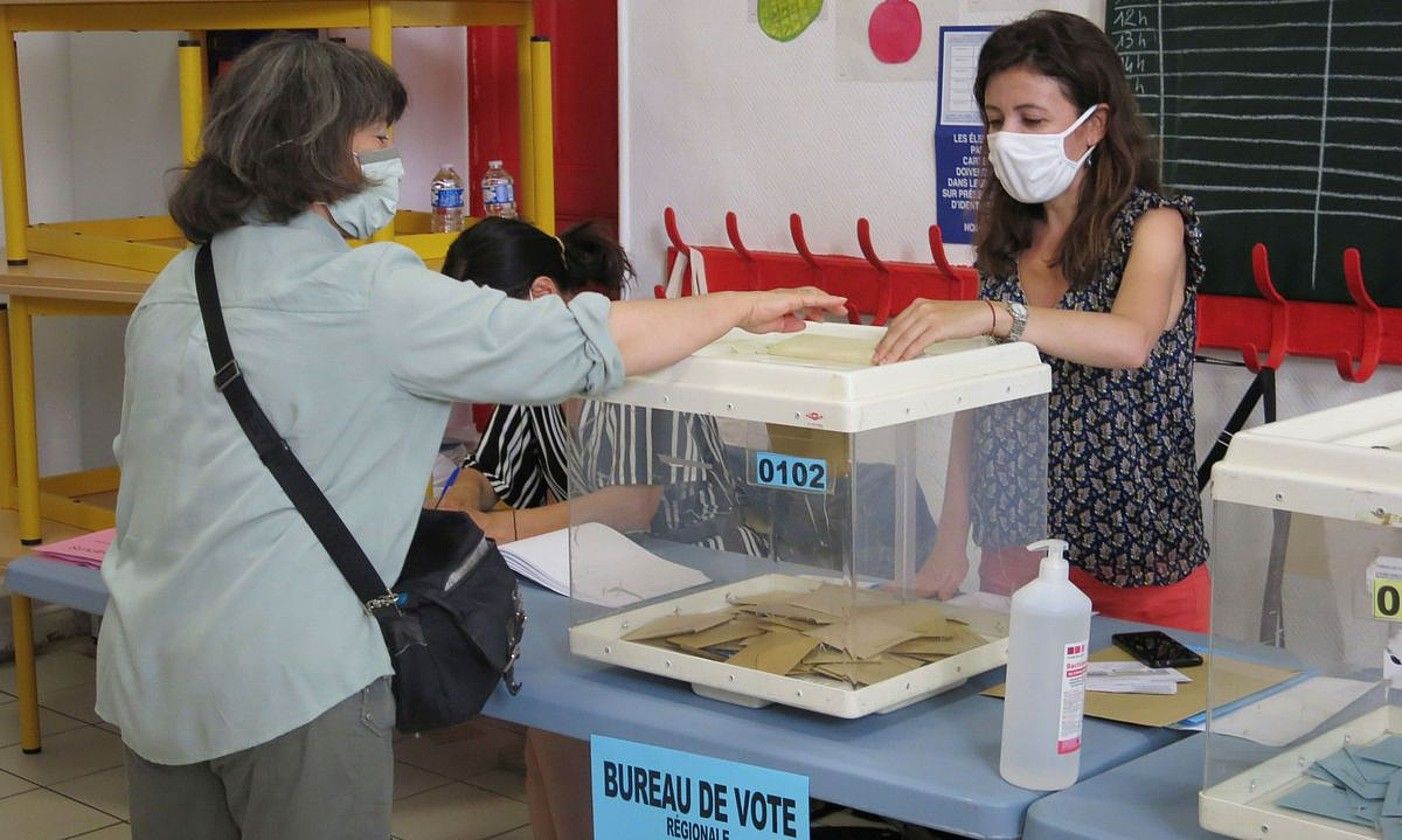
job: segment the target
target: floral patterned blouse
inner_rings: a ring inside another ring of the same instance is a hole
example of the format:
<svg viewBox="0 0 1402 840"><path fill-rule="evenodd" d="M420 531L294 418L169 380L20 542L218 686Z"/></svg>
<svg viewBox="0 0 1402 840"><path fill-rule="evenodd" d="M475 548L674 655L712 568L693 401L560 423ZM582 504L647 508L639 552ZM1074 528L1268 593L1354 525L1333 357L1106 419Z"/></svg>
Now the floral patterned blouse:
<svg viewBox="0 0 1402 840"><path fill-rule="evenodd" d="M1200 248L1201 228L1190 197L1169 198L1137 188L1114 220L1110 249L1093 284L1066 292L1058 308L1090 312L1109 312L1118 292L1137 220L1149 209L1171 206L1183 214L1188 271L1184 304L1175 325L1163 333L1142 369L1120 370L1083 365L1043 354L1052 369L1053 383L1046 410L1048 496L1046 512L1047 535L1069 542L1069 561L1107 584L1124 587L1172 584L1183 579L1208 558L1196 480L1192 378L1196 335L1196 297L1204 269ZM975 540L984 548L997 548L1024 543L1038 530L1025 512L1038 509L1022 497L1020 476L1040 466L1016 429L1040 422L1041 407L1026 401L979 411L975 416L970 491ZM1007 277L982 276L980 298L1026 303L1016 272Z"/></svg>

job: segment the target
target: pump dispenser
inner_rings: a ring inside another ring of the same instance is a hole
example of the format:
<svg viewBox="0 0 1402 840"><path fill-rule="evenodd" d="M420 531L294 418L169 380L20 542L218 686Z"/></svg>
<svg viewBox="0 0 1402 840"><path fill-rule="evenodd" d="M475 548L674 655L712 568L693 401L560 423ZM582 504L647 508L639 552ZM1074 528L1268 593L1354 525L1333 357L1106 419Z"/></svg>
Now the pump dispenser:
<svg viewBox="0 0 1402 840"><path fill-rule="evenodd" d="M1048 552L1041 562L1039 576L1013 594L1010 621L1009 648L1000 763L1000 773L1007 782L1026 789L1047 791L1064 789L1075 783L1078 777L1091 610L1091 600L1069 581L1069 567L1065 557L1067 542L1049 538L1026 546L1029 550Z"/></svg>

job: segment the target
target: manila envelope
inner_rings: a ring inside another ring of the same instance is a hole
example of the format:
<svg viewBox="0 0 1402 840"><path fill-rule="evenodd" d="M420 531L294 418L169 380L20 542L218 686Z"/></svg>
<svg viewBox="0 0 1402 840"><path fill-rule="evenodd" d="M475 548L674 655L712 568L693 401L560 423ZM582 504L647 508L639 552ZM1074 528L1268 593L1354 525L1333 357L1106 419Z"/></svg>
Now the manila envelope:
<svg viewBox="0 0 1402 840"><path fill-rule="evenodd" d="M832 647L847 651L858 659L870 659L898 644L918 638L919 633L876 619L855 617L849 621L836 623L806 631L807 635Z"/></svg>
<svg viewBox="0 0 1402 840"><path fill-rule="evenodd" d="M760 626L765 629L784 628L803 632L811 629L815 626L813 622L806 621L769 615L763 617L758 619Z"/></svg>
<svg viewBox="0 0 1402 840"><path fill-rule="evenodd" d="M1220 707L1277 685L1297 675L1298 671L1254 664L1221 656L1216 657L1203 653L1204 665L1178 669L1193 681L1179 685L1176 695L1140 695L1087 692L1085 699L1085 716L1144 726L1166 727L1207 710L1207 674L1209 665L1215 661L1213 699ZM1132 661L1132 657L1120 649L1112 647L1092 653L1090 661ZM1005 685L1000 685L983 693L988 696L1004 697Z"/></svg>
<svg viewBox="0 0 1402 840"><path fill-rule="evenodd" d="M791 603L797 598L805 596L809 592L784 590L774 590L746 595L733 595L727 596L727 601L733 605L742 606L754 606L776 604L786 604Z"/></svg>
<svg viewBox="0 0 1402 840"><path fill-rule="evenodd" d="M770 344L766 350L771 355L808 361L831 362L853 365L868 366L872 364L877 341L873 340L824 335L800 335Z"/></svg>
<svg viewBox="0 0 1402 840"><path fill-rule="evenodd" d="M803 661L805 665L818 665L840 663L850 663L856 661L854 657L845 651L822 646L809 653Z"/></svg>
<svg viewBox="0 0 1402 840"><path fill-rule="evenodd" d="M816 666L817 672L843 680L854 686L872 685L906 673L926 664L917 660L896 656L883 656L871 661L851 663L833 663Z"/></svg>
<svg viewBox="0 0 1402 840"><path fill-rule="evenodd" d="M624 640L635 641L674 636L700 632L725 623L733 617L731 610L722 610L713 612L700 614L678 614L666 615L622 636Z"/></svg>
<svg viewBox="0 0 1402 840"><path fill-rule="evenodd" d="M795 667L819 644L818 640L794 631L776 630L751 639L745 647L726 661L732 665L751 668L778 675L786 675Z"/></svg>
<svg viewBox="0 0 1402 840"><path fill-rule="evenodd" d="M880 606L872 606L860 607L857 612L859 616L874 618L915 632L923 636L942 638L950 635L948 623L943 611L938 604L926 601L913 601Z"/></svg>
<svg viewBox="0 0 1402 840"><path fill-rule="evenodd" d="M855 607L864 608L868 605L896 606L898 603L889 595L844 585L824 584L809 594L793 598L789 603L794 606L817 611L838 618L847 617Z"/></svg>
<svg viewBox="0 0 1402 840"><path fill-rule="evenodd" d="M759 605L744 605L739 608L744 611L765 618L784 618L807 622L811 624L830 624L840 619L826 613L786 603L768 603Z"/></svg>
<svg viewBox="0 0 1402 840"><path fill-rule="evenodd" d="M681 648L693 651L737 641L761 634L766 631L755 618L742 617L733 619L717 626L698 632L677 635L667 637L667 641Z"/></svg>
<svg viewBox="0 0 1402 840"><path fill-rule="evenodd" d="M918 656L954 656L974 649L988 643L986 639L967 627L953 622L949 622L949 638L919 638L893 646L888 652Z"/></svg>

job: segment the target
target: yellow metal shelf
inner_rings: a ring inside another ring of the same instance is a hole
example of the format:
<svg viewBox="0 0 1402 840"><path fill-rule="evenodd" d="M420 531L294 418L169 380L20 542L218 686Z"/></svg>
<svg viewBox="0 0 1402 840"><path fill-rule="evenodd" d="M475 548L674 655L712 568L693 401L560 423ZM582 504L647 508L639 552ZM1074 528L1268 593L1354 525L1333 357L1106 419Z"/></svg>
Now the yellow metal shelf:
<svg viewBox="0 0 1402 840"><path fill-rule="evenodd" d="M156 274L187 245L177 226L167 217L134 217L121 219L111 219L37 225L28 228L29 251L33 253ZM430 233L430 214L420 211L399 211L393 226L393 235L384 240L396 242L412 250L431 267L438 268L449 247L458 234L454 232ZM479 219L465 216L463 225L468 228ZM366 244L360 240L350 240L353 245Z"/></svg>
<svg viewBox="0 0 1402 840"><path fill-rule="evenodd" d="M388 62L392 57L392 32L394 28L450 26L511 26L517 29L522 170L517 199L523 215L548 232L554 232L554 172L550 42L531 40L534 25L532 0L187 0L129 0L125 2L56 2L52 0L0 0L0 159L8 263L23 266L32 252L146 272L157 272L181 249L182 235L168 218L120 219L29 225L18 68L13 34L30 31L170 31L186 33L179 48L182 164L197 158L199 129L205 105L203 33L212 30L369 28L371 51ZM440 262L452 237L428 232L426 214L400 214L393 237L416 253L427 262Z"/></svg>
<svg viewBox="0 0 1402 840"><path fill-rule="evenodd" d="M110 2L0 2L0 6L8 7L9 31L154 31L325 28L370 28L372 13L370 0L205 0L201 2L165 2L161 0ZM530 0L478 0L474 2L446 2L442 0L390 0L387 4L392 27L475 26L518 26L529 22L531 6Z"/></svg>

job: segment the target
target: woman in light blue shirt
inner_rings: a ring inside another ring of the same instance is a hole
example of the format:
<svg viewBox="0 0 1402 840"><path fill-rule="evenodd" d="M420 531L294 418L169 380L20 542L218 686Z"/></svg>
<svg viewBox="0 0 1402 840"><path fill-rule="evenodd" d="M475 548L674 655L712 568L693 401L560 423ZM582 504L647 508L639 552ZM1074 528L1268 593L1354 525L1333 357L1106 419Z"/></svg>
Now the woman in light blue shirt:
<svg viewBox="0 0 1402 840"><path fill-rule="evenodd" d="M262 42L238 60L213 91L201 157L174 191L169 209L191 243L211 243L230 340L249 386L275 426L333 504L388 585L397 580L423 497L423 488L453 401L547 403L615 387L624 376L669 365L737 325L757 331L800 329L805 309L837 311L841 300L810 290L612 303L596 293L534 306L430 271L410 250L388 242L351 249L342 237L366 238L393 219L402 168L387 135L407 103L395 72L367 52L289 35ZM379 630L256 454L217 389L194 289L194 247L163 269L133 315L127 332L124 404L115 452L122 471L115 541L102 570L111 595L98 646L98 713L121 728L127 752L133 834L137 838L383 838L388 836L392 775L390 661Z"/></svg>

